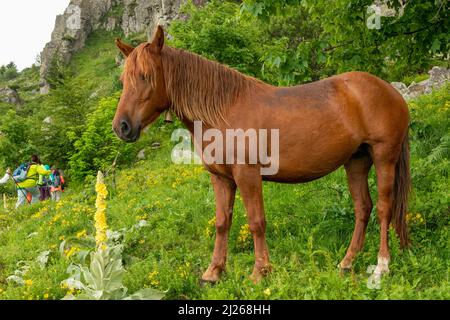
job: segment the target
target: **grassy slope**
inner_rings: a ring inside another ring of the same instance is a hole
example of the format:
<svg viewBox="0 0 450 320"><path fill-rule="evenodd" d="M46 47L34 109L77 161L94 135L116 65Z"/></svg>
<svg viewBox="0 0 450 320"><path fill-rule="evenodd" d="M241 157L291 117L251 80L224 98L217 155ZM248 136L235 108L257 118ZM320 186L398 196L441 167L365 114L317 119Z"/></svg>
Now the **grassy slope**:
<svg viewBox="0 0 450 320"><path fill-rule="evenodd" d="M131 292L148 285L168 291L167 298L194 299L206 298L341 299L427 298L431 299L450 298L450 245L448 208L450 203L448 191L449 180L448 159L431 165L425 157L439 141L439 137L450 129L448 93L443 90L410 104L412 117L412 170L416 191L410 207L410 222L414 244L413 249L400 252L396 236L391 237L392 255L391 274L384 279L381 290L369 290L366 286L366 267L376 262L379 238L375 211L371 217L365 249L356 260L352 274L340 277L336 266L344 254L352 233L354 220L345 175L342 169L318 181L300 185L265 184L264 191L268 225L267 235L274 271L262 284L254 285L247 279L253 267L253 254L251 238L245 226L246 220L241 198L237 199L229 246L228 271L221 282L214 286L199 287L198 280L209 263L214 241L214 197L207 173L199 167L172 164L170 158L170 134L180 123L165 125L160 121L143 136L144 142L160 141L163 147L154 150L147 148L148 159L117 172L116 189L109 177L108 223L113 230L131 227L144 218L150 225L126 234L124 260L128 273L124 282ZM66 193L62 202L58 204L47 202L16 211L0 209L0 299L61 299L66 291L59 286L61 280L67 278L66 269L75 256L60 255L58 248L64 238L75 248L82 248L83 230L90 236L94 233L93 219L95 196L93 184L82 189L75 187ZM85 50L75 56L73 64L77 76L73 80L92 92L99 90L98 97L114 92L114 80L119 69L112 67L116 53L112 41L113 37L100 34L92 36ZM31 267L23 278L31 280L26 286L17 286L5 280L23 264L25 260ZM43 270L34 262L39 253L51 249L49 262ZM369 182L375 202L377 196L373 171ZM8 205L13 206L13 198Z"/></svg>
<svg viewBox="0 0 450 320"><path fill-rule="evenodd" d="M170 160L171 143L168 138L176 125L159 125L151 128L147 134L155 140L162 141L162 148L148 151L148 159L118 172L116 189L109 178L108 223L113 230L130 227L143 219L148 221L149 225L126 235L124 260L128 271L125 282L131 292L146 286L153 286L168 291L167 298L196 299L202 298L247 299L261 298L306 299L377 299L392 298L431 299L450 298L449 270L450 266L448 215L441 212L450 204L447 189L450 181L447 175L436 175L423 186L421 175L431 175L424 166L422 156L416 156L421 141L412 140L412 169L417 191L411 205L411 226L414 245L411 250L399 251L397 238L392 234L391 240L392 252L391 274L383 279L382 290L371 290L366 287L366 266L375 263L378 249L378 229L375 212L371 217L365 249L359 256L350 275L340 277L336 265L344 255L353 227L352 205L346 186L345 174L342 169L318 181L300 185L265 184L264 191L268 225L267 235L274 272L260 284L254 285L248 280L253 264L252 240L243 227L246 221L241 198L237 199L234 221L230 237L228 271L221 282L214 286L200 287L198 281L209 262L213 246L214 233L212 219L214 215L214 198L208 175L201 167L172 164ZM41 298L47 293L51 300L61 298L65 292L58 283L66 277L65 270L73 256L68 258L58 253L58 247L63 238L67 239L84 230L89 234L94 234L93 219L95 194L92 185L82 190L69 190L60 204L44 203L17 211L5 211L0 217L0 299ZM426 114L445 116L449 112L448 94L442 91L411 104L414 124ZM5 283L5 278L13 273L20 260L33 261L43 250L52 250L50 261L44 270L34 263L24 278L32 280L32 285L21 287ZM447 220L435 225L436 207ZM375 179L372 171L369 183L375 200ZM417 218L418 209L423 220ZM436 206L426 201L441 203ZM81 246L72 241L74 247Z"/></svg>

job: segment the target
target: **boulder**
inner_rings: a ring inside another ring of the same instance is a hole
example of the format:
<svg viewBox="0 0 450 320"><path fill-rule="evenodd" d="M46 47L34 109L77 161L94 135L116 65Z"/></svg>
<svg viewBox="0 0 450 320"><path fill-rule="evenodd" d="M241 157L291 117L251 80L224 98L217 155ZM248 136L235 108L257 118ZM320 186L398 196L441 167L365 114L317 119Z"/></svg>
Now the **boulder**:
<svg viewBox="0 0 450 320"><path fill-rule="evenodd" d="M1 101L12 104L19 105L23 104L23 102L20 97L17 91L17 90L7 87L3 87L5 88L0 88L0 101Z"/></svg>
<svg viewBox="0 0 450 320"><path fill-rule="evenodd" d="M428 73L430 74L429 83L428 85L430 89L437 89L441 87L447 82L450 80L450 69L445 68L437 66L434 66Z"/></svg>
<svg viewBox="0 0 450 320"><path fill-rule="evenodd" d="M145 153L145 149L142 149L142 151L141 149L137 155L137 159L140 160L144 160L146 158Z"/></svg>
<svg viewBox="0 0 450 320"><path fill-rule="evenodd" d="M402 82L392 82L391 85L398 91L403 95L407 93L408 87Z"/></svg>
<svg viewBox="0 0 450 320"><path fill-rule="evenodd" d="M418 83L413 82L407 87L404 83L400 82L392 82L391 85L398 91L401 93L405 100L409 100L417 97L421 95L430 93L434 90L438 89L445 85L450 79L450 69L445 68L441 67L435 66L428 72L430 75L429 79L424 80Z"/></svg>
<svg viewBox="0 0 450 320"><path fill-rule="evenodd" d="M427 92L429 80L427 79L417 83L413 82L408 88L407 93L408 98L410 99L414 98L429 92Z"/></svg>

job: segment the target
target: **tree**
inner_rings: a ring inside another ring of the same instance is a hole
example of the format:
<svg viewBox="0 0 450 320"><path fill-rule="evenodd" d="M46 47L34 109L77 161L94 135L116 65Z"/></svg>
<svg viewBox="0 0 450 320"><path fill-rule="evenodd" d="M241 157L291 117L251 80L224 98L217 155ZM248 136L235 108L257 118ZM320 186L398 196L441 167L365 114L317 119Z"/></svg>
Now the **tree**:
<svg viewBox="0 0 450 320"><path fill-rule="evenodd" d="M5 66L0 67L0 79L7 80L11 80L17 77L19 73L18 72L16 64L13 62L11 62Z"/></svg>
<svg viewBox="0 0 450 320"><path fill-rule="evenodd" d="M284 60L282 55L270 60L280 62L273 65L279 68L281 74L292 74L298 72L298 66L316 61L321 65L323 75L329 75L351 70L361 70L370 72L390 80L398 80L409 74L419 73L429 69L435 59L447 55L450 50L450 21L448 17L448 0L434 0L412 1L407 2L390 0L383 1L390 10L395 13L390 16L380 17L379 28L369 29L367 22L371 15L369 7L374 4L374 0L338 0L334 1L322 0L244 0L242 10L256 16L261 20L272 21L273 17L284 16L286 11L290 8L306 9L308 22L318 26L320 32L315 40L306 40L301 42L296 50L291 51L288 56L293 58ZM296 83L298 78L289 82Z"/></svg>

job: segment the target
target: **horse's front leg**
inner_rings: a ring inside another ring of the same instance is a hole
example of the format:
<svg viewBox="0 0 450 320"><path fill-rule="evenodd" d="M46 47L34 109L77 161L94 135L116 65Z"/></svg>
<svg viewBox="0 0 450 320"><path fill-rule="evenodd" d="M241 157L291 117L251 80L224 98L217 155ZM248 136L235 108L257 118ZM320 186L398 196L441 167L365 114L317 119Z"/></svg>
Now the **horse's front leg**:
<svg viewBox="0 0 450 320"><path fill-rule="evenodd" d="M262 189L262 180L260 170L257 166L246 166L244 167L240 167L235 171L234 176L237 185L240 191L247 213L250 230L253 236L254 243L255 263L251 278L254 283L258 282L269 273L271 269L267 244L265 235L266 227L266 223L264 211Z"/></svg>
<svg viewBox="0 0 450 320"><path fill-rule="evenodd" d="M228 236L232 220L232 215L236 189L236 184L232 181L213 175L211 175L211 180L215 194L216 202L216 234L215 245L211 264L203 275L201 280L208 282L214 282L218 281L222 272L225 268L226 261Z"/></svg>

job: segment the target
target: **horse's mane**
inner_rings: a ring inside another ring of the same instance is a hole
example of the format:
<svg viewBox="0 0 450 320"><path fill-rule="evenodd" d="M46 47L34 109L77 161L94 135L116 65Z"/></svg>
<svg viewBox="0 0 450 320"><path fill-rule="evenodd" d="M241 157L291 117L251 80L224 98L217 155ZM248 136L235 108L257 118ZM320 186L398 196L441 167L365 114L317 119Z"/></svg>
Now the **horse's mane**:
<svg viewBox="0 0 450 320"><path fill-rule="evenodd" d="M238 98L244 96L257 84L262 82L254 78L244 75L222 64L208 60L196 54L164 45L161 54L167 95L172 102L171 110L175 112L180 118L186 118L192 121L199 120L212 126L226 121L226 114L229 107L235 103ZM149 81L149 85L156 86L153 75L156 67L152 61L150 52L144 46L136 48L128 58L125 67L125 75L129 75L131 82L135 78L136 66Z"/></svg>

